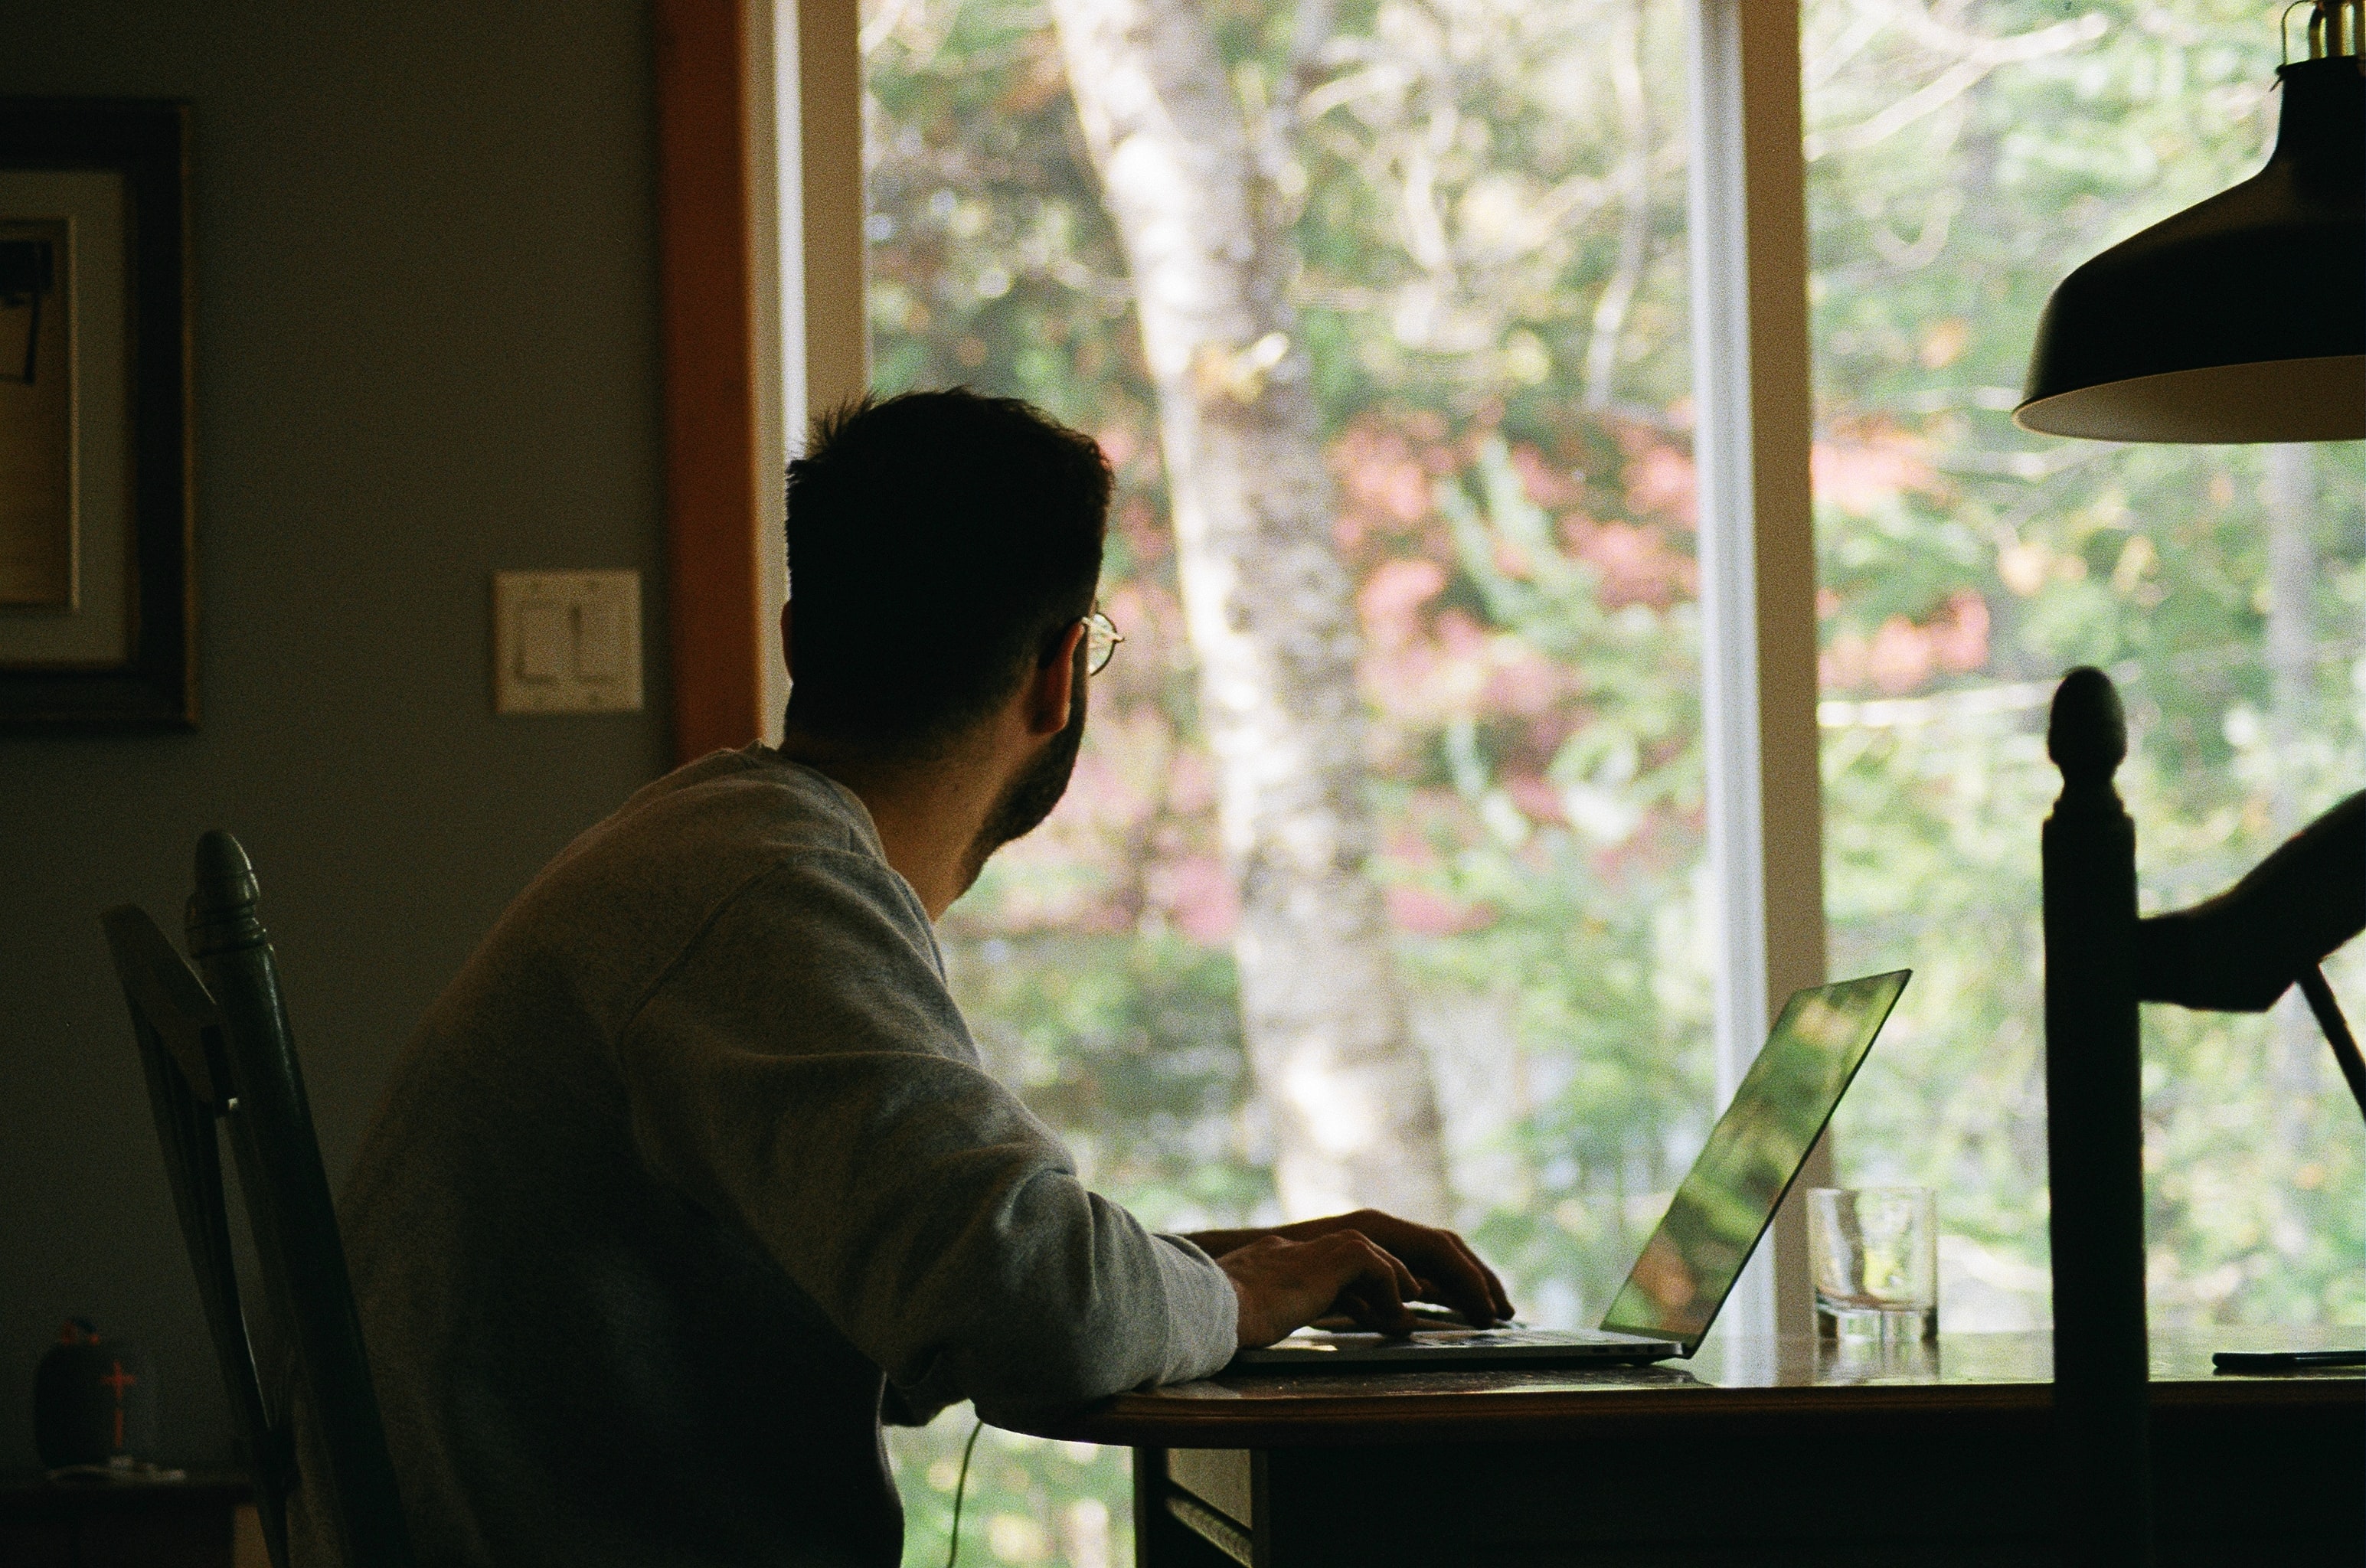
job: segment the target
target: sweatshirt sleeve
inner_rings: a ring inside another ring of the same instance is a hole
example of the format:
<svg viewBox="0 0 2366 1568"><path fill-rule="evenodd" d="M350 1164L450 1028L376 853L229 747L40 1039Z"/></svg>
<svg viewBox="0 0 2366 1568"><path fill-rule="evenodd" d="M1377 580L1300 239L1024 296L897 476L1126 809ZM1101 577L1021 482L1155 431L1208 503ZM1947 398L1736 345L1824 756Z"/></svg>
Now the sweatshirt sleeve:
<svg viewBox="0 0 2366 1568"><path fill-rule="evenodd" d="M1059 1139L982 1068L939 973L923 918L893 872L864 854L810 850L751 882L722 907L622 1029L615 1046L638 1149L659 1176L756 1241L918 1408L970 1397L984 1418L1005 1421L1140 1386L1209 1375L1232 1358L1238 1305L1227 1276L1189 1241L1149 1234L1128 1212L1085 1189Z"/></svg>

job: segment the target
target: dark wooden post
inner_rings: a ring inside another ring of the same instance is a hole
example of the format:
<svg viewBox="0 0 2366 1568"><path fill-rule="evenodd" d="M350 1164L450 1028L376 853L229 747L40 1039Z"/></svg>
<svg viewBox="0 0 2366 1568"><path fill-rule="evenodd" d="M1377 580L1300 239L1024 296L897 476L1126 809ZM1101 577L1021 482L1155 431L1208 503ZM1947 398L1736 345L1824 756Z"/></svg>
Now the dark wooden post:
<svg viewBox="0 0 2366 1568"><path fill-rule="evenodd" d="M2048 750L2063 777L2063 789L2042 831L2057 1489L2066 1564L2139 1568L2153 1562L2150 1483L2134 828L2112 783L2127 750L2123 709L2110 679L2098 670L2081 667L2067 675L2053 700Z"/></svg>

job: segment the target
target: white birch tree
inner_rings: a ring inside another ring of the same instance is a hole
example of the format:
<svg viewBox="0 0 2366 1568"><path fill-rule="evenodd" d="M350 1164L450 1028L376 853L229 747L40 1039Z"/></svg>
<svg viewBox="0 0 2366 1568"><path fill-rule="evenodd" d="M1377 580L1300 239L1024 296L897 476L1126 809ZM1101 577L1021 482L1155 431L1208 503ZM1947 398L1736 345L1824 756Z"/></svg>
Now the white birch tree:
<svg viewBox="0 0 2366 1568"><path fill-rule="evenodd" d="M1192 0L1053 0L1052 8L1085 137L1130 264L1144 344L1155 383L1186 610L1198 668L1202 722L1219 764L1222 843L1242 906L1234 949L1245 1039L1255 1080L1275 1122L1277 1186L1286 1210L1303 1214L1368 1204L1436 1222L1451 1213L1436 1097L1394 969L1381 892L1365 874L1375 845L1364 768L1365 718L1355 678L1359 641L1350 583L1332 544L1333 499L1305 349L1296 339L1286 292L1296 265L1274 189L1203 13Z"/></svg>

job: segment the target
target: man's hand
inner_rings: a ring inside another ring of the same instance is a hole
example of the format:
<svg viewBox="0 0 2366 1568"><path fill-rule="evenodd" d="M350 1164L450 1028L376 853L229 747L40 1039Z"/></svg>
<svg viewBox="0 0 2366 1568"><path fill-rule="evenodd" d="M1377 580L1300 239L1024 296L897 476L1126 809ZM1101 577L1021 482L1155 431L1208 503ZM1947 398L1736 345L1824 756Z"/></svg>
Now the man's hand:
<svg viewBox="0 0 2366 1568"><path fill-rule="evenodd" d="M1387 1333L1409 1334L1418 1324L1403 1303L1418 1292L1417 1281L1400 1261L1357 1232L1343 1230L1300 1242L1274 1233L1227 1250L1218 1261L1234 1284L1238 1302L1237 1347L1246 1348L1271 1344L1299 1326L1335 1311L1344 1311L1363 1327Z"/></svg>
<svg viewBox="0 0 2366 1568"><path fill-rule="evenodd" d="M1416 1298L1452 1307L1476 1327L1510 1318L1514 1310L1500 1280L1456 1234L1367 1210L1272 1229L1198 1233L1189 1238L1215 1258L1232 1279L1240 1300L1240 1344L1244 1348L1271 1343L1292 1329L1334 1311L1343 1311L1367 1328L1390 1333L1408 1333L1417 1325L1403 1303Z"/></svg>

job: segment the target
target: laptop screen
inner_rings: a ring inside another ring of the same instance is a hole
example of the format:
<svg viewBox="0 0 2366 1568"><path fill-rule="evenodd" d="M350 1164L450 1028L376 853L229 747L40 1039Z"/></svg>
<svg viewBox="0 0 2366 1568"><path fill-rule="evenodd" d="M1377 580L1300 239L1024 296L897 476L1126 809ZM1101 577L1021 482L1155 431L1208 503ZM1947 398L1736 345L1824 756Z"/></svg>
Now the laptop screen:
<svg viewBox="0 0 2366 1568"><path fill-rule="evenodd" d="M1900 971L1797 991L1789 1000L1605 1317L1604 1329L1681 1341L1687 1356L1696 1350L1901 993L1911 971Z"/></svg>

